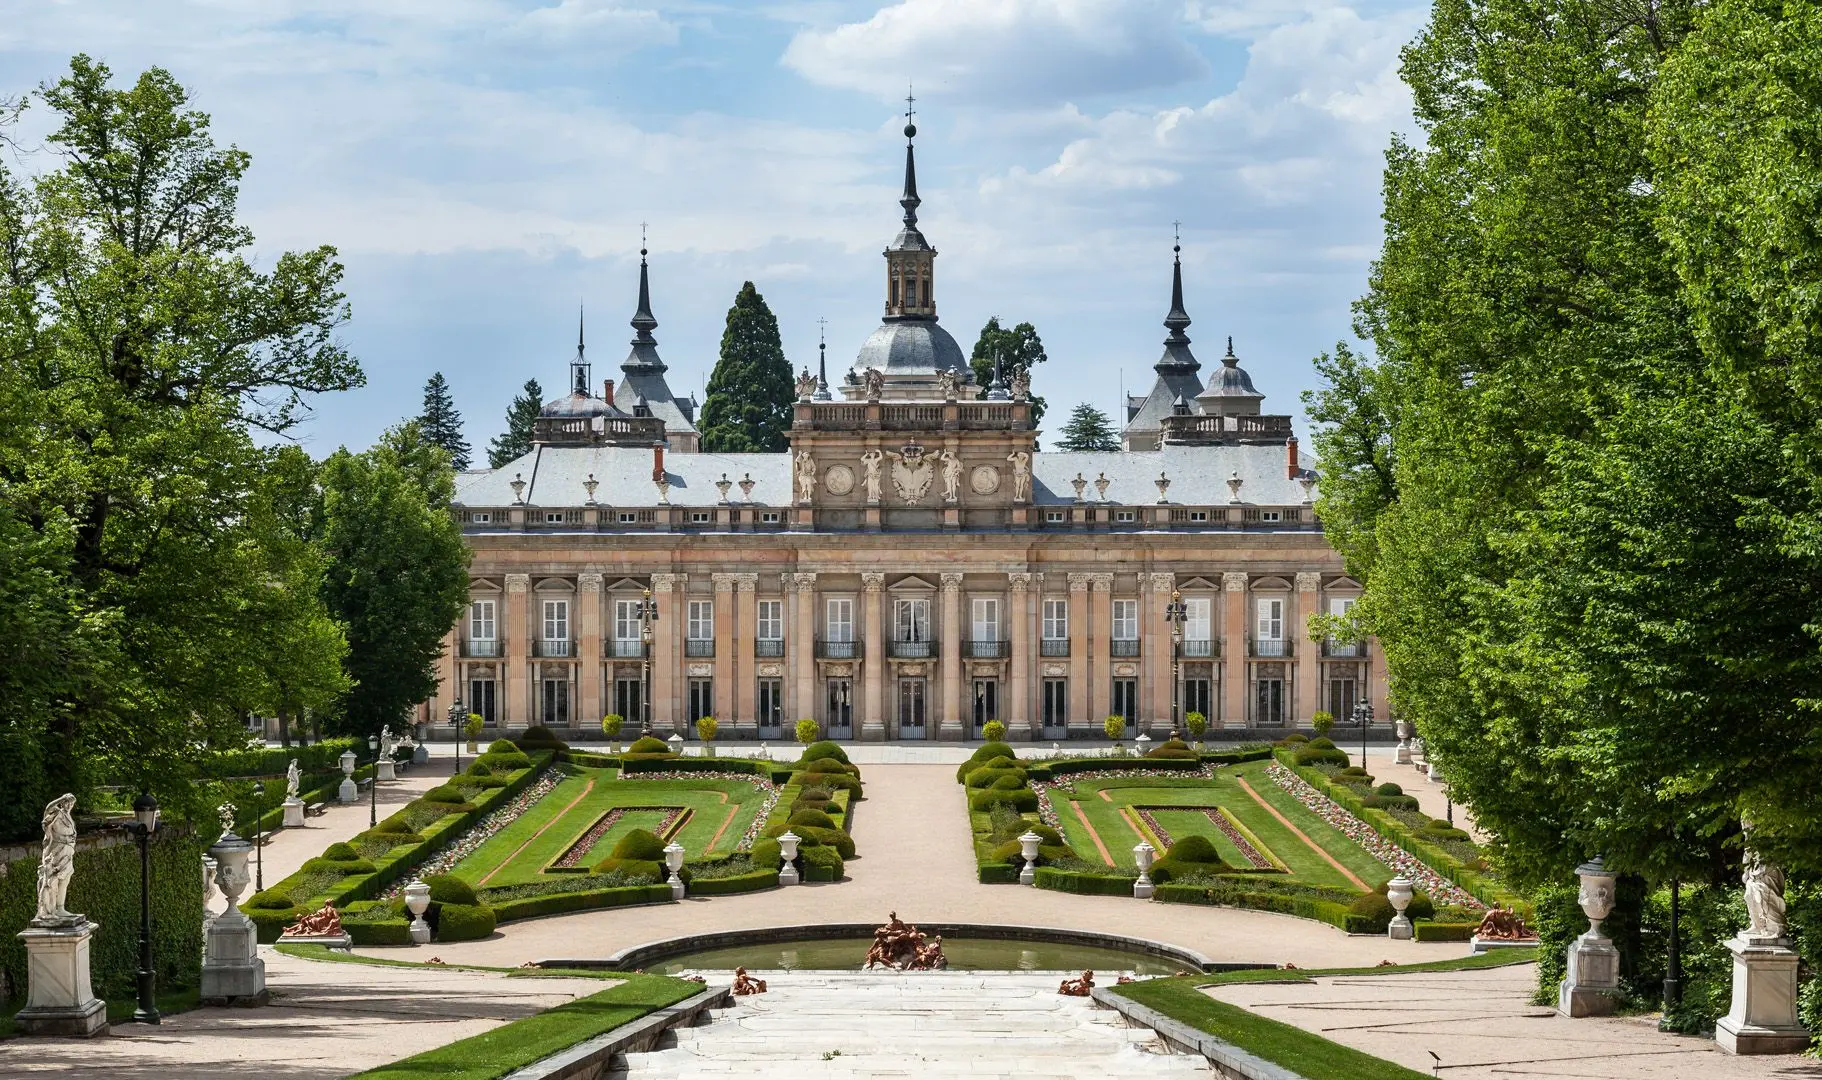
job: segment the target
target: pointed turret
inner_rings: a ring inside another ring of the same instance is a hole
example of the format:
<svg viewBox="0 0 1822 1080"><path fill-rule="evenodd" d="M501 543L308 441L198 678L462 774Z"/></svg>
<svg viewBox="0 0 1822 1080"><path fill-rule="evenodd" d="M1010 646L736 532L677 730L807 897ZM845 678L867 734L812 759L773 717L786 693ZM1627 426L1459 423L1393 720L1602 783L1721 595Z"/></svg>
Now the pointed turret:
<svg viewBox="0 0 1822 1080"><path fill-rule="evenodd" d="M647 248L641 247L637 309L629 324L637 331L631 342L632 350L622 367L629 375L637 371L663 372L668 369L657 354L657 343L652 333L659 325L651 310Z"/></svg>
<svg viewBox="0 0 1822 1080"><path fill-rule="evenodd" d="M585 352L584 314L583 308L579 305L577 354L571 364L572 374L571 383L573 392L587 396L590 392L590 366L586 360Z"/></svg>
<svg viewBox="0 0 1822 1080"><path fill-rule="evenodd" d="M669 448L676 452L695 452L700 437L693 424L694 408L691 401L674 397L665 378L667 366L659 356L657 342L653 333L659 324L652 312L647 248L641 243L637 305L630 324L635 331L629 354L622 366L624 377L615 394L621 408L664 420Z"/></svg>
<svg viewBox="0 0 1822 1080"><path fill-rule="evenodd" d="M1173 246L1173 264L1171 306L1163 324L1168 330L1164 352L1155 367L1160 374L1186 372L1192 375L1200 370L1200 365L1189 348L1190 339L1185 332L1192 322L1184 307L1180 251L1180 243Z"/></svg>
<svg viewBox="0 0 1822 1080"><path fill-rule="evenodd" d="M1180 244L1174 242L1170 307L1163 323L1167 330L1162 357L1154 365L1157 378L1150 392L1131 414L1122 439L1124 448L1130 450L1149 450L1157 447L1164 418L1188 412L1188 405L1203 389L1198 374L1201 366L1192 353L1186 329L1192 324L1184 303Z"/></svg>

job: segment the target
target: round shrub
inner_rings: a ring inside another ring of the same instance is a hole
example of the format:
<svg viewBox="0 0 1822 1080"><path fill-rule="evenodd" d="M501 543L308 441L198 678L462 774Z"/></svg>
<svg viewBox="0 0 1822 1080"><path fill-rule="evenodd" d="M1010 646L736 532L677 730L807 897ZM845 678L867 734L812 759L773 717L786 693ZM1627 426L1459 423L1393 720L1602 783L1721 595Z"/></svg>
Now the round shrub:
<svg viewBox="0 0 1822 1080"><path fill-rule="evenodd" d="M450 804L461 804L466 802L467 798L461 790L453 785L445 784L428 790L420 797L422 801L433 803Z"/></svg>
<svg viewBox="0 0 1822 1080"><path fill-rule="evenodd" d="M459 787L474 789L478 791L501 788L507 786L509 782L507 778L493 775L484 776L465 776L458 779Z"/></svg>
<svg viewBox="0 0 1822 1080"><path fill-rule="evenodd" d="M1015 791L1023 789L1027 786L1026 777L1022 770L992 770L995 774L987 786L987 790L1002 791Z"/></svg>
<svg viewBox="0 0 1822 1080"><path fill-rule="evenodd" d="M969 805L971 810L982 811L989 811L995 806L1003 805L1021 813L1036 811L1038 805L1037 794L1028 788L1022 788L1016 791L976 790L969 793Z"/></svg>
<svg viewBox="0 0 1822 1080"><path fill-rule="evenodd" d="M1434 841L1471 841L1471 836L1467 831L1453 827L1438 819L1432 819L1421 828L1420 833L1422 838Z"/></svg>
<svg viewBox="0 0 1822 1080"><path fill-rule="evenodd" d="M1378 785L1375 789L1375 793L1381 796L1396 796L1404 794L1402 787L1396 783L1389 782Z"/></svg>
<svg viewBox="0 0 1822 1080"><path fill-rule="evenodd" d="M782 866L782 854L780 846L774 838L762 837L753 842L748 852L748 857L754 866L760 868L770 868Z"/></svg>
<svg viewBox="0 0 1822 1080"><path fill-rule="evenodd" d="M862 782L858 777L834 773L809 774L797 773L791 778L801 786L815 786L833 790L837 789L845 790L857 795L862 791Z"/></svg>
<svg viewBox="0 0 1822 1080"><path fill-rule="evenodd" d="M337 860L321 857L309 859L303 865L302 870L311 873L337 873L345 876L354 874L371 873L375 870L374 864L356 855L353 859Z"/></svg>
<svg viewBox="0 0 1822 1080"><path fill-rule="evenodd" d="M382 821L370 831L377 834L383 834L391 836L411 834L415 834L415 831L403 815L395 815Z"/></svg>
<svg viewBox="0 0 1822 1080"><path fill-rule="evenodd" d="M856 852L854 841L847 833L837 828L823 828L812 826L793 826L793 831L800 835L814 839L819 847L824 846L836 849L844 859L853 858Z"/></svg>
<svg viewBox="0 0 1822 1080"><path fill-rule="evenodd" d="M844 764L850 764L846 751L838 743L828 740L814 741L806 747L799 759L800 763L804 765L817 760L832 759Z"/></svg>
<svg viewBox="0 0 1822 1080"><path fill-rule="evenodd" d="M476 759L488 765L494 775L527 768L533 764L531 760L525 753L515 750L505 752L490 751Z"/></svg>
<svg viewBox="0 0 1822 1080"><path fill-rule="evenodd" d="M804 810L820 811L826 814L833 804L830 798L801 796L791 803L790 812L794 814Z"/></svg>
<svg viewBox="0 0 1822 1080"><path fill-rule="evenodd" d="M804 809L792 813L787 822L788 827L794 829L805 827L832 829L836 827L832 818L823 811L811 809Z"/></svg>
<svg viewBox="0 0 1822 1080"><path fill-rule="evenodd" d="M1372 808L1384 809L1415 810L1419 809L1419 802L1415 797L1406 795L1383 796L1379 795L1370 795L1361 800L1364 806Z"/></svg>
<svg viewBox="0 0 1822 1080"><path fill-rule="evenodd" d="M802 771L815 776L830 774L839 775L858 775L859 768L833 758L825 757L809 761L802 766Z"/></svg>
<svg viewBox="0 0 1822 1080"><path fill-rule="evenodd" d="M255 894L245 902L243 906L259 910L289 910L294 906L288 894L275 887Z"/></svg>
<svg viewBox="0 0 1822 1080"><path fill-rule="evenodd" d="M512 753L518 751L519 747L507 738L499 738L490 743L487 749L487 753Z"/></svg>
<svg viewBox="0 0 1822 1080"><path fill-rule="evenodd" d="M437 940L450 942L477 940L488 937L494 932L496 925L496 916L492 907L481 904L459 904L449 903L441 908L436 933Z"/></svg>
<svg viewBox="0 0 1822 1080"><path fill-rule="evenodd" d="M766 827L762 832L762 838L774 840L787 831L794 831L800 838L800 848L815 846L820 846L822 842L815 834L821 831L807 827L803 830L793 830L787 823L778 823Z"/></svg>
<svg viewBox="0 0 1822 1080"><path fill-rule="evenodd" d="M471 886L461 878L450 874L436 874L422 880L430 887L430 899L434 904L474 905L479 903L478 897Z"/></svg>
<svg viewBox="0 0 1822 1080"><path fill-rule="evenodd" d="M649 860L625 859L611 856L600 861L591 868L594 874L619 873L630 881L659 882L667 879L668 873L661 862Z"/></svg>
<svg viewBox="0 0 1822 1080"><path fill-rule="evenodd" d="M1177 840L1167 851L1167 857L1178 862L1216 863L1221 861L1218 852L1212 843L1204 836L1192 833Z"/></svg>
<svg viewBox="0 0 1822 1080"><path fill-rule="evenodd" d="M337 861L349 861L359 859L360 855L351 845L345 842L337 842L329 846L324 852L322 858Z"/></svg>
<svg viewBox="0 0 1822 1080"><path fill-rule="evenodd" d="M839 881L844 874L845 868L843 857L833 847L819 846L800 850L800 857L804 865L804 875L807 881Z"/></svg>
<svg viewBox="0 0 1822 1080"><path fill-rule="evenodd" d="M1283 747L1295 746L1304 744L1309 741L1308 737L1300 733L1292 733L1276 741L1276 745Z"/></svg>
<svg viewBox="0 0 1822 1080"><path fill-rule="evenodd" d="M1309 746L1313 748L1322 749L1336 749L1335 743L1327 737L1319 737L1309 741Z"/></svg>
<svg viewBox="0 0 1822 1080"><path fill-rule="evenodd" d="M1370 933L1384 933L1395 914L1395 910L1383 892L1371 892L1360 896L1350 903L1349 908L1350 914L1360 917L1364 924L1349 928Z"/></svg>
<svg viewBox="0 0 1822 1080"><path fill-rule="evenodd" d="M1369 783L1371 779L1363 766L1350 765L1335 772L1336 778L1343 778L1351 782L1356 778L1365 778Z"/></svg>
<svg viewBox="0 0 1822 1080"><path fill-rule="evenodd" d="M666 754L670 752L670 748L664 741L652 736L642 736L631 744L627 753L632 754Z"/></svg>
<svg viewBox="0 0 1822 1080"><path fill-rule="evenodd" d="M1006 733L1006 728L1003 722L996 720L991 720L984 723L982 733L984 738L990 742L1002 741Z"/></svg>
<svg viewBox="0 0 1822 1080"><path fill-rule="evenodd" d="M468 775L476 777L484 777L493 775L493 769L487 762L477 758L466 770Z"/></svg>
<svg viewBox="0 0 1822 1080"><path fill-rule="evenodd" d="M1028 777L1026 772L1012 763L1009 759L996 759L984 766L975 769L968 774L965 785L970 788L990 788L999 779L1006 776L1014 777L1017 781L1017 786L1023 786Z"/></svg>
<svg viewBox="0 0 1822 1080"><path fill-rule="evenodd" d="M999 741L988 741L973 751L969 758L959 766L956 775L957 783L964 782L968 774L986 762L999 758L1011 759L1016 763L1016 754L1009 744Z"/></svg>
<svg viewBox="0 0 1822 1080"><path fill-rule="evenodd" d="M614 858L660 861L663 859L664 844L653 832L643 829L633 829L621 837L616 843L611 853Z"/></svg>
<svg viewBox="0 0 1822 1080"><path fill-rule="evenodd" d="M513 741L520 750L568 750L570 745L547 726L539 724L529 727Z"/></svg>
<svg viewBox="0 0 1822 1080"><path fill-rule="evenodd" d="M1349 756L1343 751L1335 749L1326 749L1315 747L1313 743L1310 747L1296 751L1292 760L1299 766L1327 764L1345 765Z"/></svg>

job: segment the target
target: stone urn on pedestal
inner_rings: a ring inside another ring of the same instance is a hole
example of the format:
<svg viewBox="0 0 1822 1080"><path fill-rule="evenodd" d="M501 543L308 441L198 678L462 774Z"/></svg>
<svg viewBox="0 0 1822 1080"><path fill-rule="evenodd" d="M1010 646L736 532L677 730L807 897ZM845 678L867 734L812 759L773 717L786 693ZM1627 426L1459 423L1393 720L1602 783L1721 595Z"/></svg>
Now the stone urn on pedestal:
<svg viewBox="0 0 1822 1080"><path fill-rule="evenodd" d="M1788 941L1783 870L1765 861L1749 846L1745 852L1743 879L1750 926L1726 943L1734 958L1730 1012L1716 1023L1715 1039L1723 1049L1732 1054L1795 1054L1805 1051L1811 1038L1796 1016L1799 958Z"/></svg>
<svg viewBox="0 0 1822 1080"><path fill-rule="evenodd" d="M800 876L795 864L801 838L788 829L778 837L782 862L779 874L779 882L781 886L800 884Z"/></svg>
<svg viewBox="0 0 1822 1080"><path fill-rule="evenodd" d="M1029 886L1034 884L1038 853L1043 838L1034 832L1029 830L1018 838L1021 848L1021 857L1023 861L1018 880L1019 884Z"/></svg>
<svg viewBox="0 0 1822 1080"><path fill-rule="evenodd" d="M1413 726L1409 720L1400 719L1395 722L1395 729L1399 740L1395 756L1395 763L1401 765L1411 765L1413 760L1412 745Z"/></svg>
<svg viewBox="0 0 1822 1080"><path fill-rule="evenodd" d="M1579 903L1591 924L1588 930L1568 947L1566 973L1559 989L1559 1012L1572 1017L1611 1015L1615 1010L1618 992L1618 952L1611 940L1600 932L1600 922L1610 914L1614 905L1617 874L1605 868L1599 856L1576 868L1580 882Z"/></svg>
<svg viewBox="0 0 1822 1080"><path fill-rule="evenodd" d="M681 844L674 840L663 849L665 867L671 872L669 882L673 900L682 900L686 894L686 886L680 876L680 871L684 862L685 850Z"/></svg>
<svg viewBox="0 0 1822 1080"><path fill-rule="evenodd" d="M1405 913L1414 896L1414 881L1400 873L1387 883L1387 898L1393 907L1395 914L1388 924L1387 937L1396 940L1410 940L1414 938L1414 925Z"/></svg>
<svg viewBox="0 0 1822 1080"><path fill-rule="evenodd" d="M412 916L408 929L413 944L423 944L431 941L431 929L424 917L430 903L431 889L426 883L415 879L403 889L407 909Z"/></svg>
<svg viewBox="0 0 1822 1080"><path fill-rule="evenodd" d="M358 794L358 789L353 779L356 761L356 756L352 750L346 750L339 756L338 763L344 774L344 779L339 786L337 796L338 803L351 803L357 800Z"/></svg>
<svg viewBox="0 0 1822 1080"><path fill-rule="evenodd" d="M201 998L206 1003L230 1003L240 1005L262 1005L267 1001L264 961L257 956L257 926L238 907L240 895L252 881L247 864L253 845L228 830L208 851L217 864L216 883L224 895L226 905L222 913L208 923L205 954L201 977Z"/></svg>
<svg viewBox="0 0 1822 1080"><path fill-rule="evenodd" d="M1134 861L1140 873L1133 886L1133 897L1139 899L1150 899L1154 894L1154 884L1148 875L1157 851L1146 841L1142 841L1133 848Z"/></svg>

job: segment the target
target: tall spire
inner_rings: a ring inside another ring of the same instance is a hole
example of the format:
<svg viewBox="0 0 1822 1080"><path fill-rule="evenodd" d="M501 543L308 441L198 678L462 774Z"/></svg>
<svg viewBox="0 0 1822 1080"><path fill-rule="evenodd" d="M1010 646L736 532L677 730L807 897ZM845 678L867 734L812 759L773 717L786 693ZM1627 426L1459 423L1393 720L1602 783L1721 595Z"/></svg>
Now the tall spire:
<svg viewBox="0 0 1822 1080"><path fill-rule="evenodd" d="M629 324L637 331L631 342L632 349L621 368L629 375L641 372L663 373L667 368L658 355L656 340L652 333L659 324L651 312L649 276L647 261L648 250L644 236L646 226L642 223L642 241L640 251L639 285L636 311Z"/></svg>
<svg viewBox="0 0 1822 1080"><path fill-rule="evenodd" d="M1171 306L1163 324L1169 332L1164 342L1164 352L1155 366L1159 373L1194 374L1201 368L1190 349L1190 339L1185 332L1192 322L1184 306L1181 261L1180 222L1172 222L1174 231Z"/></svg>
<svg viewBox="0 0 1822 1080"><path fill-rule="evenodd" d="M907 140L904 190L900 202L904 210L903 223L907 230L915 231L917 220L916 210L922 201L917 194L913 140L917 131L914 122L915 111L914 106L915 99L908 89L907 98L906 124L903 130Z"/></svg>
<svg viewBox="0 0 1822 1080"><path fill-rule="evenodd" d="M826 373L826 318L819 317L819 370L816 390L813 394L813 400L820 401L829 401L833 399Z"/></svg>
<svg viewBox="0 0 1822 1080"><path fill-rule="evenodd" d="M572 392L586 396L590 395L590 368L585 356L584 314L582 306L579 302L578 331L578 343L576 356L571 364L572 374Z"/></svg>

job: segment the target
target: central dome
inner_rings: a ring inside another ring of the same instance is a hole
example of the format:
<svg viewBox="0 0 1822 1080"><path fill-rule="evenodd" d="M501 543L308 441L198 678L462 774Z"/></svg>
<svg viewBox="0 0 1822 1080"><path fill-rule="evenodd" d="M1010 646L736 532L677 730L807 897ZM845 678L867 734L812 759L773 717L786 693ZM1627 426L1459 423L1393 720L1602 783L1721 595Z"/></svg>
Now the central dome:
<svg viewBox="0 0 1822 1080"><path fill-rule="evenodd" d="M862 345L851 370L858 376L875 367L886 376L917 376L932 377L941 371L948 370L966 376L972 372L967 359L953 337L933 320L907 319L884 323Z"/></svg>
<svg viewBox="0 0 1822 1080"><path fill-rule="evenodd" d="M566 397L554 400L544 405L540 411L540 417L563 418L590 418L598 416L620 416L624 414L607 401L576 390Z"/></svg>

